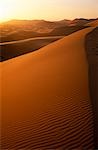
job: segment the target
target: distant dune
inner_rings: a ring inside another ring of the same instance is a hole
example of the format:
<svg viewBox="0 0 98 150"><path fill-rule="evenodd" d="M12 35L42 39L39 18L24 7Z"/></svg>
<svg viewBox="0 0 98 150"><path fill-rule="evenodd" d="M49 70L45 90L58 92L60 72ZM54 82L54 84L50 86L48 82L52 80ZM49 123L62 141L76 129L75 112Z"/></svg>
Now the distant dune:
<svg viewBox="0 0 98 150"><path fill-rule="evenodd" d="M94 21L86 24L86 26L98 27L98 19Z"/></svg>
<svg viewBox="0 0 98 150"><path fill-rule="evenodd" d="M26 38L30 38L40 36L49 36L53 35L55 36L59 34L62 35L67 35L71 33L74 33L72 32L86 27L84 25L91 22L97 19L85 19L81 18L79 19L69 20L63 19L65 20L56 21L50 22L52 21L38 20L13 20L0 24L0 37L1 42L16 40L18 40ZM65 27L65 31L64 29Z"/></svg>
<svg viewBox="0 0 98 150"><path fill-rule="evenodd" d="M27 53L32 52L39 49L40 48L49 44L63 37L60 36L69 36L68 35L79 30L81 30L85 28L87 28L87 26L79 26L75 25L77 26L68 26L60 27L56 28L52 31L50 33L44 34L35 33L31 31L20 30L15 32L15 30L13 33L9 34L6 36L1 38L1 42L3 43L0 43L1 55L0 53L1 61L3 61L19 56ZM44 39L38 39L34 40L35 37L40 38L44 38ZM21 39L25 40L23 41L25 42L21 42ZM46 40L45 37L45 36L46 34L47 38ZM56 36L59 36L61 37L55 38L57 37ZM32 40L28 40L31 39L30 36L31 38L32 36ZM48 38L49 36L49 40ZM7 41L9 42L6 42Z"/></svg>
<svg viewBox="0 0 98 150"><path fill-rule="evenodd" d="M87 19L79 18L81 19L67 20L65 19L60 21L56 21L52 22L43 20L14 20L6 22L7 23L0 24L0 31L1 29L0 38L1 42L0 45L1 53L0 55L1 61L7 60L13 58L27 53L32 52L57 40L58 40L58 38L52 39L54 38L49 39L33 40L29 40L29 39L37 37L42 37L61 36L67 36L79 30L81 30L90 26L88 23L93 23L93 20L98 21L95 19ZM17 43L14 43L6 44L6 42L11 42L14 41ZM16 41L25 40L25 39L27 40L23 43L24 42L16 42ZM2 44L3 42L3 46Z"/></svg>
<svg viewBox="0 0 98 150"><path fill-rule="evenodd" d="M91 22L92 21L94 20L81 18L79 20L78 18L73 20L72 20L69 25L70 26L84 26L86 24Z"/></svg>
<svg viewBox="0 0 98 150"><path fill-rule="evenodd" d="M86 150L94 148L93 137L94 137L93 128L93 119L91 103L89 94L88 83L88 66L86 57L85 52L85 37L87 33L91 32L94 28L90 27L77 32L51 44L37 51L6 61L2 62L2 126L2 149L61 149L86 149Z"/></svg>

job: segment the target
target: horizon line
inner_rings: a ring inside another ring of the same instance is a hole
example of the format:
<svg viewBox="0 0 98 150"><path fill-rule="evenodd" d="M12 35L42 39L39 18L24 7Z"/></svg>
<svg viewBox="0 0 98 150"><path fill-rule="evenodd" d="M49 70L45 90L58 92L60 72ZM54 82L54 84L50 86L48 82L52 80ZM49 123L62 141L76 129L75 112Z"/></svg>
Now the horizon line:
<svg viewBox="0 0 98 150"><path fill-rule="evenodd" d="M3 21L0 21L0 24L5 23L11 21L16 21L14 20L19 21L36 21L34 20L39 21L43 21L56 22L64 20L72 21L73 20L80 19L89 20L98 19L97 17L89 18L79 17L75 17L77 18L70 19L66 18L68 19L63 18L65 19L61 18L63 19L58 19L54 20L56 19L53 20L43 19L44 18L40 19L21 19L23 18L20 19L16 18L18 19L14 19L14 18Z"/></svg>

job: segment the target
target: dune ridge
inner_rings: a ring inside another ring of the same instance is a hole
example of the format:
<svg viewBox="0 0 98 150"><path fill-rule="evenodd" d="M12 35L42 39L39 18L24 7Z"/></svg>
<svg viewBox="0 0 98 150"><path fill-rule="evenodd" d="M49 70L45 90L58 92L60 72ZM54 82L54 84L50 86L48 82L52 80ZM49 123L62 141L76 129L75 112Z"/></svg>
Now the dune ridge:
<svg viewBox="0 0 98 150"><path fill-rule="evenodd" d="M90 149L94 148L93 136L94 138L93 127L93 116L90 98L89 94L88 81L88 65L85 53L85 35L94 29L94 27L91 27L82 30L66 37L43 48L35 52L31 53L3 62L2 63L2 122L2 149L61 149Z"/></svg>

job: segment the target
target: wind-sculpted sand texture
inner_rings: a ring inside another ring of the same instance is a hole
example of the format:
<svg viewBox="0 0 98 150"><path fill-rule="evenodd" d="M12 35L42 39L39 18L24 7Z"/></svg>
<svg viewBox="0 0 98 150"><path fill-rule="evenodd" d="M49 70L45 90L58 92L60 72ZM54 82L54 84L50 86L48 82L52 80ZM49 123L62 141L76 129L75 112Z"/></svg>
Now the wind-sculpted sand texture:
<svg viewBox="0 0 98 150"><path fill-rule="evenodd" d="M88 81L88 65L85 52L85 35L91 31L92 31L93 27L82 30L53 43L37 51L6 61L2 62L2 135L2 145L1 149L10 149L15 150L22 149L28 150L39 149L43 150L50 149L63 149L67 150L80 149L92 150L94 147L93 136L94 138L93 127L93 119L92 108L89 94Z"/></svg>
<svg viewBox="0 0 98 150"><path fill-rule="evenodd" d="M87 33L86 40L86 47L87 55L89 66L89 77L90 93L91 97L93 106L94 116L95 114L94 120L95 118L94 122L95 126L95 144L97 149L98 147L98 22L96 22L97 27L91 32L88 35ZM95 21L94 24L95 26Z"/></svg>

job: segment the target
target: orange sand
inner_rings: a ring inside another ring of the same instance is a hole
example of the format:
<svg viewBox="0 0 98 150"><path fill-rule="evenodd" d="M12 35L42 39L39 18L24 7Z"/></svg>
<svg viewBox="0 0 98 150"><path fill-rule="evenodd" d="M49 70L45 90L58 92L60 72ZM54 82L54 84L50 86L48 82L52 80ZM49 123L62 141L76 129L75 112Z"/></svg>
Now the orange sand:
<svg viewBox="0 0 98 150"><path fill-rule="evenodd" d="M85 48L84 43L85 39L85 35L93 29L93 27L90 27L75 33L51 44L39 50L16 58L6 61L2 63L2 149L19 149L23 148L28 149L36 149L40 148L41 150L46 149L54 149L58 148L73 149L78 148L93 149L93 119L88 87L88 66L85 53Z"/></svg>

